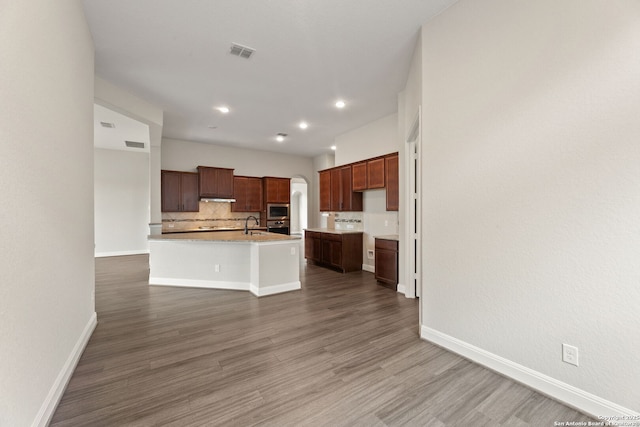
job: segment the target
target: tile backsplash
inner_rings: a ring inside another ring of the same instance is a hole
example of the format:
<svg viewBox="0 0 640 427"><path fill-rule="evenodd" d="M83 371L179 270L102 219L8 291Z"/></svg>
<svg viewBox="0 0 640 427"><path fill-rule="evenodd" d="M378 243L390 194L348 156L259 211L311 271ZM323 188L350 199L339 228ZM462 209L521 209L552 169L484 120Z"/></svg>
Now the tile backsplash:
<svg viewBox="0 0 640 427"><path fill-rule="evenodd" d="M250 214L260 219L260 212L231 212L231 204L219 202L205 202L201 201L199 204L199 212L162 212L162 231L165 232L195 229L202 227L243 227L246 219Z"/></svg>

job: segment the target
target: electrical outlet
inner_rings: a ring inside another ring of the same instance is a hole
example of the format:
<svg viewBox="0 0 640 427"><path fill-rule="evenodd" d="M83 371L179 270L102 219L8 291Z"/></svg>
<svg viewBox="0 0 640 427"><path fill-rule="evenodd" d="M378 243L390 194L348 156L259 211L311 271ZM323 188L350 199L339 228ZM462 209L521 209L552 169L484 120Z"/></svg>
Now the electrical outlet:
<svg viewBox="0 0 640 427"><path fill-rule="evenodd" d="M347 224L346 228L349 229L354 229L354 225L352 224Z"/></svg>
<svg viewBox="0 0 640 427"><path fill-rule="evenodd" d="M562 343L562 358L563 362L577 366L579 366L578 359L579 353L577 347Z"/></svg>
<svg viewBox="0 0 640 427"><path fill-rule="evenodd" d="M291 247L290 249L291 255L295 255L296 253L296 249L295 247Z"/></svg>
<svg viewBox="0 0 640 427"><path fill-rule="evenodd" d="M385 227L388 227L388 220L385 220L384 223Z"/></svg>
<svg viewBox="0 0 640 427"><path fill-rule="evenodd" d="M220 266L219 264L215 264L214 267L214 271L216 272L220 272Z"/></svg>
<svg viewBox="0 0 640 427"><path fill-rule="evenodd" d="M168 228L173 228L176 226L172 223L169 223L168 226Z"/></svg>

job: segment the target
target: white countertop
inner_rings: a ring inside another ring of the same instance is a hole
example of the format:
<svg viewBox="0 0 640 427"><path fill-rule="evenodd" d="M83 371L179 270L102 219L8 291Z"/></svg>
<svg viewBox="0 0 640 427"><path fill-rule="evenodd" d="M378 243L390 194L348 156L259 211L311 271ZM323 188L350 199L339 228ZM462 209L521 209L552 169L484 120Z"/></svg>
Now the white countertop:
<svg viewBox="0 0 640 427"><path fill-rule="evenodd" d="M374 239L389 240L399 241L399 235L395 234L396 235L386 235L374 236Z"/></svg>
<svg viewBox="0 0 640 427"><path fill-rule="evenodd" d="M249 234L244 234L243 230L237 230L235 231L219 231L206 233L200 232L188 232L153 235L148 236L148 240L159 241L199 241L222 242L264 242L283 241L300 240L299 236L286 235L275 233L271 233L264 231L254 231Z"/></svg>
<svg viewBox="0 0 640 427"><path fill-rule="evenodd" d="M339 229L316 228L308 228L304 230L306 231L319 232L323 233L336 234L363 234L363 231L359 230Z"/></svg>

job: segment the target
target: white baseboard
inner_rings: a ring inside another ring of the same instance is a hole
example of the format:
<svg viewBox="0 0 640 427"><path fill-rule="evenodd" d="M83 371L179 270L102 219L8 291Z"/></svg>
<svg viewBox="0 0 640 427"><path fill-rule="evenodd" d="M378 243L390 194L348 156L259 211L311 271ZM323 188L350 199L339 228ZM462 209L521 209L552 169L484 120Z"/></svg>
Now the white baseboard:
<svg viewBox="0 0 640 427"><path fill-rule="evenodd" d="M399 293L403 293L401 294L406 295L406 289L405 285L401 284L397 284L397 292Z"/></svg>
<svg viewBox="0 0 640 427"><path fill-rule="evenodd" d="M250 282L235 282L221 281L205 280L183 279L179 279L156 277L149 277L149 285L155 285L184 287L207 288L214 289L237 290L247 291L250 290Z"/></svg>
<svg viewBox="0 0 640 427"><path fill-rule="evenodd" d="M57 377L32 424L33 427L40 426L44 427L48 425L67 386L82 354L97 324L97 315L95 311L89 320Z"/></svg>
<svg viewBox="0 0 640 427"><path fill-rule="evenodd" d="M421 326L421 338L436 344L510 378L591 416L597 419L601 416L638 417L640 413L631 410L543 374L491 353L465 342L425 326Z"/></svg>
<svg viewBox="0 0 640 427"><path fill-rule="evenodd" d="M252 285L250 287L250 292L258 297L266 296L280 293L292 291L301 289L301 281L296 281L294 282L288 283L271 286L265 287L259 287Z"/></svg>
<svg viewBox="0 0 640 427"><path fill-rule="evenodd" d="M362 270L373 273L375 273L375 266L370 265L366 264L362 264Z"/></svg>
<svg viewBox="0 0 640 427"><path fill-rule="evenodd" d="M130 255L149 254L149 250L147 249L145 250L136 250L126 251L104 252L96 252L94 256L97 258L104 257L121 256Z"/></svg>

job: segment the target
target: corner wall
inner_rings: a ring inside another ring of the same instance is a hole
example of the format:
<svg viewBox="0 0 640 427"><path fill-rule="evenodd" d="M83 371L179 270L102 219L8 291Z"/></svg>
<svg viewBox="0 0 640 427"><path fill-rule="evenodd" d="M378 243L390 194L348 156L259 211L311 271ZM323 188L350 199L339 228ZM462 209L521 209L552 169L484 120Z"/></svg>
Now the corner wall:
<svg viewBox="0 0 640 427"><path fill-rule="evenodd" d="M421 300L423 336L475 358L489 360L542 383L542 389L596 416L640 410L640 378L637 368L640 292L640 143L640 2L629 0L610 2L580 0L521 2L486 0L481 3L467 0L457 3L423 27L423 154L423 296ZM562 342L579 348L579 367L561 362Z"/></svg>
<svg viewBox="0 0 640 427"><path fill-rule="evenodd" d="M58 1L34 0L27 2L2 2L0 18L0 51L3 57L0 72L0 175L4 202L0 212L0 272L0 426L45 425L52 414L96 322L93 299L94 283L93 230L93 47L80 0Z"/></svg>
<svg viewBox="0 0 640 427"><path fill-rule="evenodd" d="M150 220L149 201L149 153L120 150L95 149L94 163L95 201L95 256L99 257L146 253L150 250L147 238L149 231L148 225Z"/></svg>

